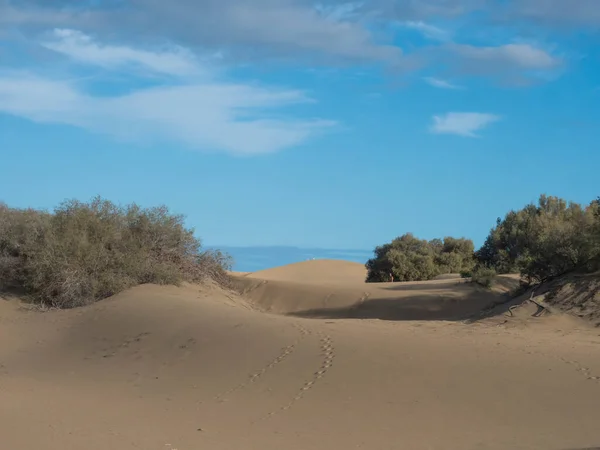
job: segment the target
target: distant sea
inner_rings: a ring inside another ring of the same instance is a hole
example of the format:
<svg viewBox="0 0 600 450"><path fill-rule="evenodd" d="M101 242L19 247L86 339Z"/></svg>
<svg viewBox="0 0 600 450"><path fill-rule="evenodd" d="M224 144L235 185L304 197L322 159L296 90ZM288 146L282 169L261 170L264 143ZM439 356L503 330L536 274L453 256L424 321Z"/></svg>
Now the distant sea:
<svg viewBox="0 0 600 450"><path fill-rule="evenodd" d="M253 272L278 266L314 259L337 259L357 262L363 264L373 255L373 252L368 250L348 250L313 248L304 248L277 246L264 246L246 247L224 246L206 246L208 248L221 250L231 255L234 259L234 265L233 270L244 272Z"/></svg>

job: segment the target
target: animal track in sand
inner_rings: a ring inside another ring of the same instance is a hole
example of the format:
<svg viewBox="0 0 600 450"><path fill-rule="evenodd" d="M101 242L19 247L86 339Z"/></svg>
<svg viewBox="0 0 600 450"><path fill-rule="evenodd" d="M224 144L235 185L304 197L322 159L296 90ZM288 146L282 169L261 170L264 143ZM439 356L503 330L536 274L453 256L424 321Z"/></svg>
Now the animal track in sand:
<svg viewBox="0 0 600 450"><path fill-rule="evenodd" d="M277 410L271 412L264 416L258 421L265 420L281 412L288 410L294 406L296 402L302 399L308 391L312 389L317 382L324 377L332 366L335 356L335 349L331 336L318 333L321 335L320 344L321 355L324 357L318 370L313 375L310 380L305 383L298 392L288 403Z"/></svg>
<svg viewBox="0 0 600 450"><path fill-rule="evenodd" d="M562 361L567 364L574 366L578 372L585 376L587 380L595 381L600 383L600 376L596 376L591 374L591 369L586 367L582 365L578 362L573 360L569 360L562 357L557 357Z"/></svg>
<svg viewBox="0 0 600 450"><path fill-rule="evenodd" d="M107 358L115 356L115 355L148 337L152 333L144 332L134 336L126 339L121 343L117 345L112 345L101 350L103 358Z"/></svg>
<svg viewBox="0 0 600 450"><path fill-rule="evenodd" d="M180 353L179 359L183 361L187 359L192 353L192 349L196 344L197 342L195 338L192 337L188 339L183 343L178 345L178 349Z"/></svg>
<svg viewBox="0 0 600 450"><path fill-rule="evenodd" d="M196 340L193 338L189 338L186 342L180 345L179 346L180 349L186 349L190 347L196 343Z"/></svg>
<svg viewBox="0 0 600 450"><path fill-rule="evenodd" d="M299 330L300 334L298 338L291 344L283 348L280 354L265 366L256 372L250 375L250 377L245 381L214 397L214 400L221 402L226 401L226 397L231 394L246 387L255 382L260 378L268 371L273 368L287 358L294 351L297 346L307 335L312 334L309 330L299 325L295 324L293 325Z"/></svg>
<svg viewBox="0 0 600 450"><path fill-rule="evenodd" d="M532 350L528 351L522 350L526 353L531 354L536 354L544 357L553 359L558 360L575 368L576 371L584 376L586 380L592 381L600 383L600 376L592 374L591 369L582 365L582 364L577 361L568 359L560 356L552 355L546 353L538 350Z"/></svg>

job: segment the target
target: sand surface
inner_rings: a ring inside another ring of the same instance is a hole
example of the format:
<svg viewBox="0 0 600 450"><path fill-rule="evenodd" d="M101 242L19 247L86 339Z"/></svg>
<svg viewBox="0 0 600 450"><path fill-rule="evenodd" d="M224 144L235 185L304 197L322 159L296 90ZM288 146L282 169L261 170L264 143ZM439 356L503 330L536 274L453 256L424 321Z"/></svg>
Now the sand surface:
<svg viewBox="0 0 600 450"><path fill-rule="evenodd" d="M41 312L22 309L16 300L0 300L0 448L10 450L104 450L109 449L176 450L443 449L581 449L600 445L600 331L568 316L531 317L536 311L527 306L517 310L514 317L497 316L467 324L462 320L497 300L516 282L507 276L491 293L454 279L418 283L365 285L361 265L331 261L313 261L238 277L238 286L246 292L242 296L211 286L164 287L143 285L89 307L66 311Z"/></svg>

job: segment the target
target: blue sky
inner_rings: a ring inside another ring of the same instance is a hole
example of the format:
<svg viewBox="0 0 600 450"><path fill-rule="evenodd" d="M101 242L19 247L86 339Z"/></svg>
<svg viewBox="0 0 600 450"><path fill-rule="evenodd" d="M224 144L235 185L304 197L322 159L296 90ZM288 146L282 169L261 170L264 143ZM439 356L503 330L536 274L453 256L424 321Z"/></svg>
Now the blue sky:
<svg viewBox="0 0 600 450"><path fill-rule="evenodd" d="M498 216L536 199L541 192L585 203L598 196L600 108L600 6L598 0L374 0L367 2L284 0L229 1L155 0L56 1L0 0L0 148L3 170L0 179L0 199L13 206L50 208L66 198L88 199L98 194L121 203L135 201L143 205L164 204L187 217L207 245L246 246L279 246L331 249L370 249L408 231L427 239L449 235L471 237L479 246Z"/></svg>

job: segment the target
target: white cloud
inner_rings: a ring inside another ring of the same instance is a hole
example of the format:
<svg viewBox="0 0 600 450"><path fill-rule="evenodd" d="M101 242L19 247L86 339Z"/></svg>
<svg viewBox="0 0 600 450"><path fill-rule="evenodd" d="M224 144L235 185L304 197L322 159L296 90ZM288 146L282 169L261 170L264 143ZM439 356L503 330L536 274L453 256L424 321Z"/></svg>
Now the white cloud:
<svg viewBox="0 0 600 450"><path fill-rule="evenodd" d="M357 15L357 10L364 6L364 2L347 2L349 3L329 4L317 3L314 8L318 13L330 20L335 21L341 21L351 19Z"/></svg>
<svg viewBox="0 0 600 450"><path fill-rule="evenodd" d="M118 39L157 40L176 42L193 49L225 50L236 60L275 58L317 59L328 61L376 61L396 64L403 54L397 46L379 42L372 30L364 20L367 7L360 2L324 1L316 7L314 3L301 0L254 0L250 2L243 0L202 0L200 8L197 0L133 0L105 2L94 2L82 9L80 0L56 0L51 2L35 0L20 0L14 3L0 0L0 22L23 27L28 32L37 27L64 27L104 33Z"/></svg>
<svg viewBox="0 0 600 450"><path fill-rule="evenodd" d="M428 54L430 60L438 62L450 69L454 75L469 75L493 78L503 83L522 86L527 85L536 80L547 81L559 75L564 67L563 60L538 47L524 43L518 43L496 46L478 46L450 43L430 50Z"/></svg>
<svg viewBox="0 0 600 450"><path fill-rule="evenodd" d="M431 132L438 134L454 134L469 137L477 137L475 132L482 129L493 122L500 120L499 116L493 114L472 112L451 112L443 115L439 115L433 116L433 124L431 128Z"/></svg>
<svg viewBox="0 0 600 450"><path fill-rule="evenodd" d="M522 69L540 70L556 68L561 63L560 59L554 57L543 50L532 46L528 44L510 44L492 47L479 47L468 45L463 45L453 44L448 47L455 55L461 57L464 62L494 69L505 67L516 67Z"/></svg>
<svg viewBox="0 0 600 450"><path fill-rule="evenodd" d="M144 50L122 45L102 45L79 31L68 29L55 29L53 35L55 39L42 45L69 56L76 62L98 66L111 70L120 69L132 86L139 82L139 73L129 70L133 66L155 74L172 75L168 83L161 85L162 78L154 79L155 86L134 88L125 94L93 95L73 79L93 83L97 80L81 78L75 70L62 80L28 72L0 72L0 111L39 122L70 125L105 134L121 139L149 142L161 140L178 142L193 148L237 154L255 154L272 152L297 145L335 125L335 121L316 119L299 119L285 113L285 108L296 105L316 102L302 91L231 81L223 82L216 78L217 71L197 60L189 50L178 47L161 51Z"/></svg>
<svg viewBox="0 0 600 450"><path fill-rule="evenodd" d="M137 66L156 73L181 76L197 75L200 71L199 65L191 52L181 47L172 47L167 50L156 52L131 48L126 46L113 46L97 44L91 37L77 30L67 29L55 29L53 33L53 39L42 43L44 47L63 54L75 61L99 66L110 69L132 66Z"/></svg>
<svg viewBox="0 0 600 450"><path fill-rule="evenodd" d="M422 34L429 39L441 41L445 41L449 39L448 33L444 30L440 28L422 21L408 21L400 23L402 26L419 31Z"/></svg>
<svg viewBox="0 0 600 450"><path fill-rule="evenodd" d="M300 120L278 116L272 118L268 117L267 111L311 100L300 91L269 89L239 84L209 83L151 88L116 97L97 97L86 93L73 84L20 73L0 74L0 112L16 115L38 122L70 125L107 134L122 139L140 141L166 140L178 142L193 148L223 151L235 154L256 154L272 152L300 144L317 133L335 124L331 121L321 120Z"/></svg>
<svg viewBox="0 0 600 450"><path fill-rule="evenodd" d="M223 52L223 63L244 64L250 62L280 61L346 67L346 63L381 63L399 73L443 64L459 72L497 78L524 85L531 78L547 80L557 74L562 61L541 49L521 43L495 47L481 47L451 44L453 29L460 29L463 35L493 24L494 35L512 19L538 23L573 16L574 24L585 19L597 23L594 7L598 0L525 0L504 2L492 0L321 0L314 2L303 0L233 0L203 0L200 9L197 0L134 0L102 2L85 2L88 7L81 9L81 0L56 0L51 2L38 0L0 1L0 21L29 37L48 27L76 28L94 36L109 36L122 42L175 42L194 51L207 52ZM154 71L181 74L191 69L187 56L173 48L158 52L138 50L138 54L128 55L117 45L102 46L92 41L82 41L82 35L56 36L45 44L80 61L92 57L112 67L125 65L142 67ZM431 39L448 45L420 46L404 54L389 31L390 25L414 29ZM509 25L500 35L511 31Z"/></svg>
<svg viewBox="0 0 600 450"><path fill-rule="evenodd" d="M449 82L449 81L433 77L425 77L424 80L429 84L434 87L442 89L448 89L455 90L464 89L462 86L456 85Z"/></svg>

